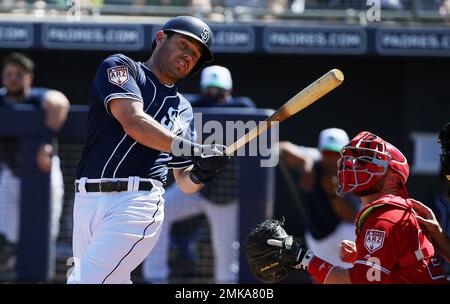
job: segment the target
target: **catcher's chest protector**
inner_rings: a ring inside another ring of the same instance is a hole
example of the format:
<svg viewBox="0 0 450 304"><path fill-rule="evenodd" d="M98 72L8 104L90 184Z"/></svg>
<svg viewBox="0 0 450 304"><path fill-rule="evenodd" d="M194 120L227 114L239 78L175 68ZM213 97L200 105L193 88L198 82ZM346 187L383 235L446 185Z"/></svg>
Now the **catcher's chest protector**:
<svg viewBox="0 0 450 304"><path fill-rule="evenodd" d="M430 242L423 234L420 227L418 222L415 217L413 212L412 205L409 199L404 199L400 197L391 195L388 199L385 197L376 201L372 203L361 212L356 221L357 231L357 236L361 238L361 233L363 229L364 223L366 220L374 211L387 205L404 210L412 215L414 225L417 230L417 234L419 239L419 245L417 250L413 252L409 252L405 254L399 258L399 263L400 267L404 267L408 265L416 263L422 260L433 256L435 253L434 249Z"/></svg>

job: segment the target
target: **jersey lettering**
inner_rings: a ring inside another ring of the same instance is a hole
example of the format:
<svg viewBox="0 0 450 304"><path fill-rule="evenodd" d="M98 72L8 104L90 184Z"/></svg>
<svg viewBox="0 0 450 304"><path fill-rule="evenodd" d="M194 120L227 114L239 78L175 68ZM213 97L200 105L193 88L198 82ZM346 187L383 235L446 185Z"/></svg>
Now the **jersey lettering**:
<svg viewBox="0 0 450 304"><path fill-rule="evenodd" d="M161 120L161 124L164 126L173 133L178 135L178 134L183 132L183 129L181 121L178 114L179 114L178 110L171 107L167 110L167 111L164 116Z"/></svg>

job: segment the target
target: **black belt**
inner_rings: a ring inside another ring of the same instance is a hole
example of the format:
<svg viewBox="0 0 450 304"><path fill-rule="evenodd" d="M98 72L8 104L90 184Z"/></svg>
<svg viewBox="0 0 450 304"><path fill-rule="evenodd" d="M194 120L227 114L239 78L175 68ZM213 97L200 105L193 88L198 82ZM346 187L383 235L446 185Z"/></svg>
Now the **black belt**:
<svg viewBox="0 0 450 304"><path fill-rule="evenodd" d="M86 192L121 192L128 191L128 181L106 181L99 183L85 183L85 187ZM140 181L138 189L140 191L150 191L153 187L152 183L148 181ZM76 192L80 192L78 188L80 183L76 181Z"/></svg>

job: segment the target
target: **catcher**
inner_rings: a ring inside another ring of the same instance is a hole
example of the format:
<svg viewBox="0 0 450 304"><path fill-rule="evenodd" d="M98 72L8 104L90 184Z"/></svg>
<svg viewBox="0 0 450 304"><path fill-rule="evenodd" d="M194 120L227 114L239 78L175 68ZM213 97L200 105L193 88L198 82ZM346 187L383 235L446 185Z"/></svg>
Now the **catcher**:
<svg viewBox="0 0 450 304"><path fill-rule="evenodd" d="M353 267L345 269L333 265L314 255L312 251L306 249L301 241L287 234L282 227L283 223L275 220L267 220L260 224L251 232L245 245L245 249L250 268L254 275L264 282L273 283L280 281L293 269L306 269L316 282L329 284L344 283L447 283L442 265L435 255L435 251L430 241L422 232L412 207L413 200L408 198L408 193L405 185L409 174L409 168L406 158L397 148L375 135L366 131L360 133L341 150L341 157L338 162L339 189L337 193L353 193L361 198L364 207L359 213L355 223L356 243L349 242L343 244L346 261L352 263Z"/></svg>

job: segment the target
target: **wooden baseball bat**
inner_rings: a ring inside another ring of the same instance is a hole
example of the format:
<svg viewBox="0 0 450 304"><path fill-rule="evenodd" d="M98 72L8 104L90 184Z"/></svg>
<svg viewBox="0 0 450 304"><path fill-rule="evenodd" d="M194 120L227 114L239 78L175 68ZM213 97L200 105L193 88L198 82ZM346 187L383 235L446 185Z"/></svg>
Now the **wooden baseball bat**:
<svg viewBox="0 0 450 304"><path fill-rule="evenodd" d="M337 69L333 69L301 91L289 100L272 115L263 122L237 140L232 144L226 148L225 153L227 156L231 156L234 152L264 132L271 128L271 123L275 121L280 122L301 111L334 89L342 83L344 79L343 73Z"/></svg>

